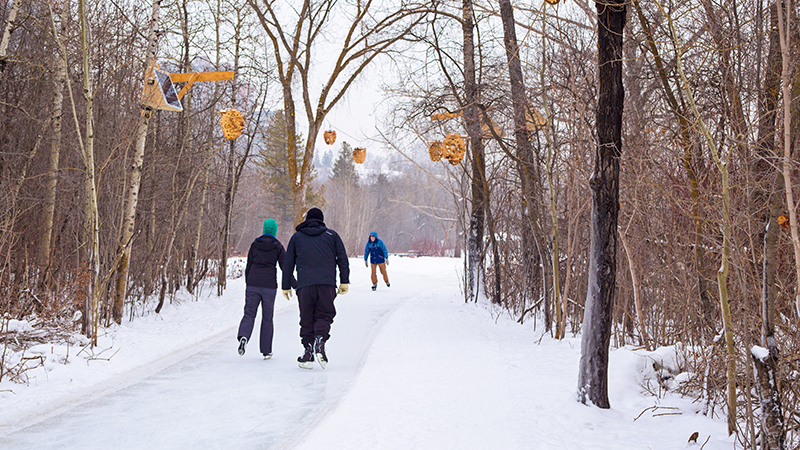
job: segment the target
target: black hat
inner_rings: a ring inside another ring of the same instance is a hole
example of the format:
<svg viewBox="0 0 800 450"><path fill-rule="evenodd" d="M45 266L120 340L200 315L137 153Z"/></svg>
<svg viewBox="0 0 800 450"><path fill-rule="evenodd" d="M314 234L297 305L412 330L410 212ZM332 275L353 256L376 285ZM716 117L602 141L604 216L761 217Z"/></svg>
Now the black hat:
<svg viewBox="0 0 800 450"><path fill-rule="evenodd" d="M306 217L307 220L312 219L316 219L324 222L324 218L323 213L320 209L316 208L312 208L307 212Z"/></svg>

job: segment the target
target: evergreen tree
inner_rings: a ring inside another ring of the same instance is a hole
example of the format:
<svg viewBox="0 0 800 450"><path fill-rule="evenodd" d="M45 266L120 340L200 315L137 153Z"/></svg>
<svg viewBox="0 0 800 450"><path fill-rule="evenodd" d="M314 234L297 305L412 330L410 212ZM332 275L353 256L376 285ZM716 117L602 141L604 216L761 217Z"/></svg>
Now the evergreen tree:
<svg viewBox="0 0 800 450"><path fill-rule="evenodd" d="M332 173L332 179L338 183L342 183L357 187L359 183L359 177L356 171L355 165L352 156L352 148L348 143L343 141L342 144L341 150L333 166Z"/></svg>
<svg viewBox="0 0 800 450"><path fill-rule="evenodd" d="M287 147L287 135L283 111L277 111L272 114L266 127L262 132L263 137L259 152L260 158L258 164L263 172L263 181L267 186L267 190L270 194L270 198L265 200L265 214L276 219L279 223L279 230L289 230L293 229L292 192L292 183L286 163ZM322 207L324 203L321 193L313 188L309 188L306 197L307 204ZM297 136L297 142L301 141L302 136ZM312 175L316 175L312 170Z"/></svg>

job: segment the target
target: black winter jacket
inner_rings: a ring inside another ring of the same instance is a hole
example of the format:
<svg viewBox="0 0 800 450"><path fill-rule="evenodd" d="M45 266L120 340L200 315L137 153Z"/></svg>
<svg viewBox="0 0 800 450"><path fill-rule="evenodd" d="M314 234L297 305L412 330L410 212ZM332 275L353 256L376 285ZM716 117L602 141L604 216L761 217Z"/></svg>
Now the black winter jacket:
<svg viewBox="0 0 800 450"><path fill-rule="evenodd" d="M296 231L287 245L286 256L283 268L282 289L288 290L291 282L291 277L295 268L297 272L297 288L315 285L329 285L336 286L336 269L338 265L340 281L343 285L349 283L349 264L345 248L339 235L333 230L327 228L323 222L317 219L308 219L296 227Z"/></svg>
<svg viewBox="0 0 800 450"><path fill-rule="evenodd" d="M275 237L268 235L262 235L253 241L249 249L245 271L245 277L247 286L277 289L276 263L279 264L282 270L284 266L285 250L281 243Z"/></svg>

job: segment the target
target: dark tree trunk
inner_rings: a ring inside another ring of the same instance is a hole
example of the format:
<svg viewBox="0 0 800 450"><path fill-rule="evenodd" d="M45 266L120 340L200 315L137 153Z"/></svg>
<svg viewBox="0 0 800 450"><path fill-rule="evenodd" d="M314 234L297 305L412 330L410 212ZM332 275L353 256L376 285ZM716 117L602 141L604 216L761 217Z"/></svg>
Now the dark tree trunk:
<svg viewBox="0 0 800 450"><path fill-rule="evenodd" d="M598 15L598 99L596 123L598 140L595 157L595 167L590 183L592 191L591 239L588 289L583 323L581 356L579 372L578 397L583 404L589 401L601 408L609 408L608 391L608 358L611 330L616 271L617 227L619 207L619 160L622 150L621 133L624 92L622 80L623 32L626 19L627 3L614 1L596 4Z"/></svg>
<svg viewBox="0 0 800 450"><path fill-rule="evenodd" d="M529 295L533 303L536 299L534 293L536 288L535 277L535 243L533 239L537 239L535 228L538 212L536 207L535 182L535 165L534 154L526 122L526 114L528 106L527 96L519 56L519 48L516 36L513 10L510 0L499 0L501 17L503 24L505 50L507 58L513 108L514 130L514 136L517 149L517 169L519 173L522 188L523 212L522 218L524 251L525 295ZM546 324L549 328L549 319Z"/></svg>
<svg viewBox="0 0 800 450"><path fill-rule="evenodd" d="M468 298L474 300L478 297L482 275L482 264L484 225L486 213L486 201L488 197L486 191L484 146L481 135L481 122L479 118L479 110L477 106L478 96L478 90L474 58L473 12L471 0L463 0L463 20L462 25L463 35L465 104L463 110L463 115L469 139L469 148L471 152L471 183L472 203L471 207L467 253L468 259Z"/></svg>
<svg viewBox="0 0 800 450"><path fill-rule="evenodd" d="M769 216L765 218L764 253L762 267L762 328L761 345L769 350L769 357L763 360L753 357L756 374L756 386L761 406L760 420L762 440L761 450L778 450L785 449L785 430L777 380L777 370L780 354L778 345L774 335L774 328L776 289L775 284L778 234L780 229L778 219L783 210L785 197L783 177L770 162L776 158L776 116L780 86L780 73L781 53L779 44L776 3L770 5L769 50L765 74L764 85L760 94L758 156L755 166L757 179L754 201L756 208L767 203ZM767 187L772 178L772 188Z"/></svg>

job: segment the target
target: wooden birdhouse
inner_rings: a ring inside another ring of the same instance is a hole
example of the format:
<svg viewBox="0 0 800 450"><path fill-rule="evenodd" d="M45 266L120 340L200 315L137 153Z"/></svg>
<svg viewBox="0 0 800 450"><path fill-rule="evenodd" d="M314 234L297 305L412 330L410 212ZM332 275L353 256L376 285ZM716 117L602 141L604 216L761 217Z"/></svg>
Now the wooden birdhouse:
<svg viewBox="0 0 800 450"><path fill-rule="evenodd" d="M220 119L225 139L230 140L234 140L240 135L243 130L245 122L243 117L239 111L235 109L220 110L221 119Z"/></svg>
<svg viewBox="0 0 800 450"><path fill-rule="evenodd" d="M171 78L170 74L152 66L147 69L141 103L146 106L159 110L178 111L182 111L182 105L178 94Z"/></svg>
<svg viewBox="0 0 800 450"><path fill-rule="evenodd" d="M441 160L443 156L442 143L441 141L433 141L429 146L429 156L432 161L437 162Z"/></svg>
<svg viewBox="0 0 800 450"><path fill-rule="evenodd" d="M355 148L352 153L353 158L356 163L360 164L364 163L366 156L366 148Z"/></svg>
<svg viewBox="0 0 800 450"><path fill-rule="evenodd" d="M328 130L324 131L323 136L324 141L327 145L331 145L335 143L336 139L336 132L332 130Z"/></svg>
<svg viewBox="0 0 800 450"><path fill-rule="evenodd" d="M457 165L464 158L466 147L465 142L459 134L450 132L442 143L443 157L445 159L453 165Z"/></svg>

